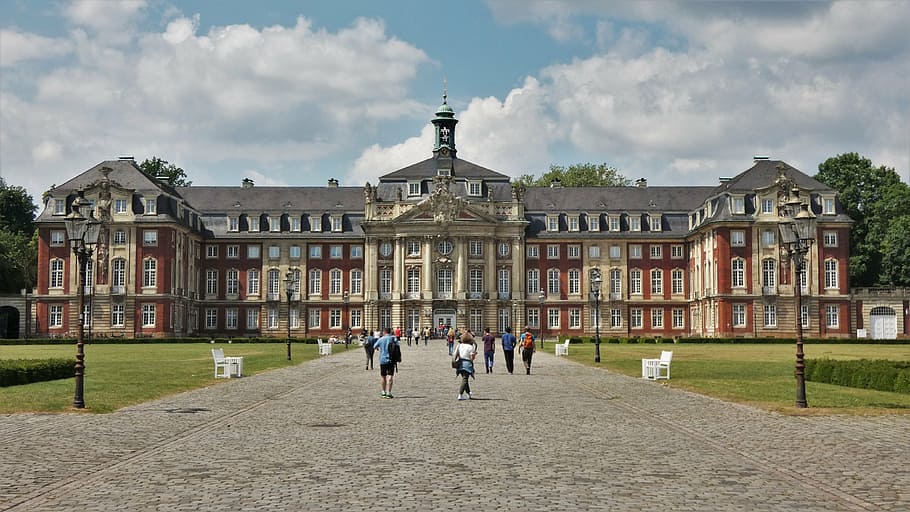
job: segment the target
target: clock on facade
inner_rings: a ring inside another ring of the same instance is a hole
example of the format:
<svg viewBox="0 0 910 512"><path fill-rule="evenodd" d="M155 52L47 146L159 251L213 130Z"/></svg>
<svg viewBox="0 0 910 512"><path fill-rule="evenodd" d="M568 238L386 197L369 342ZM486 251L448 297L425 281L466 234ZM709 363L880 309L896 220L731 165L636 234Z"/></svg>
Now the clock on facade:
<svg viewBox="0 0 910 512"><path fill-rule="evenodd" d="M437 248L438 252L443 255L448 255L452 252L453 248L453 243L449 240L443 240L438 243Z"/></svg>
<svg viewBox="0 0 910 512"><path fill-rule="evenodd" d="M390 242L386 241L387 242L382 242L379 249L380 251L380 255L384 257L389 257L392 253L392 245Z"/></svg>

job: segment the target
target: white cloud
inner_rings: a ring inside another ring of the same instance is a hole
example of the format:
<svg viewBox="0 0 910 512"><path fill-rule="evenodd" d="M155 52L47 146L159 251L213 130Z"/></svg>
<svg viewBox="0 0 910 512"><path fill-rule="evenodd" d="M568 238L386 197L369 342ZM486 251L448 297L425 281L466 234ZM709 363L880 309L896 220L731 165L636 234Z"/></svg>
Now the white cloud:
<svg viewBox="0 0 910 512"><path fill-rule="evenodd" d="M68 54L72 51L72 43L66 39L45 37L25 32L15 29L0 29L0 67L10 67L27 60L52 58Z"/></svg>
<svg viewBox="0 0 910 512"><path fill-rule="evenodd" d="M120 32L146 7L146 0L74 0L63 8L63 14L73 24L91 29L98 32Z"/></svg>

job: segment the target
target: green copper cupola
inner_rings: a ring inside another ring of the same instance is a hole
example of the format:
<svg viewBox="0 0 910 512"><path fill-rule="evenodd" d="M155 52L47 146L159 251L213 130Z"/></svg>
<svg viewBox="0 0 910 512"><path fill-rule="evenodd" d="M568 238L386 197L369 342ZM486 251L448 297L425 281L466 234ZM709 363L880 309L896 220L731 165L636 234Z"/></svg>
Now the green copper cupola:
<svg viewBox="0 0 910 512"><path fill-rule="evenodd" d="M437 109L435 118L432 121L435 127L435 140L433 152L438 157L449 158L454 157L456 152L455 139L455 127L458 121L455 117L454 111L447 103L447 93L444 87L443 102Z"/></svg>

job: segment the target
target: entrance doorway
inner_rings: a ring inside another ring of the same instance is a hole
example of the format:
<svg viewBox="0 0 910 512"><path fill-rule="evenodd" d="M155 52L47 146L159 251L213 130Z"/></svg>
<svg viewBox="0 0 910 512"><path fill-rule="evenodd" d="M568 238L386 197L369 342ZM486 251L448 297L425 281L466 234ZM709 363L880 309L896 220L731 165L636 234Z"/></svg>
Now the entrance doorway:
<svg viewBox="0 0 910 512"><path fill-rule="evenodd" d="M0 309L0 339L14 339L19 337L20 321L19 311L15 308L10 306L2 306Z"/></svg>
<svg viewBox="0 0 910 512"><path fill-rule="evenodd" d="M440 309L434 311L433 315L434 323L433 328L437 330L440 324L446 327L450 326L455 327L456 310L450 309Z"/></svg>
<svg viewBox="0 0 910 512"><path fill-rule="evenodd" d="M889 307L880 306L872 309L870 313L871 339L897 339L897 319L895 310Z"/></svg>

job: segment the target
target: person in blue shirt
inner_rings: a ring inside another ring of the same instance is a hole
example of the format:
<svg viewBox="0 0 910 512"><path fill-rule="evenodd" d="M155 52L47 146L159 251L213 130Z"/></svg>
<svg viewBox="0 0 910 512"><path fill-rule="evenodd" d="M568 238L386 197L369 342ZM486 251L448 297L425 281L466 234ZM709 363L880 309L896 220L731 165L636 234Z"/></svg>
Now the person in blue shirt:
<svg viewBox="0 0 910 512"><path fill-rule="evenodd" d="M373 369L374 351L374 346L376 339L373 335L365 330L364 329L361 335L364 339L364 346L366 357L366 370L370 370Z"/></svg>
<svg viewBox="0 0 910 512"><path fill-rule="evenodd" d="M508 373L512 375L514 367L514 352L517 339L513 333L511 327L506 327L505 332L502 336L501 341L503 350L503 354L505 361Z"/></svg>
<svg viewBox="0 0 910 512"><path fill-rule="evenodd" d="M391 361L389 350L389 346L393 343L397 344L398 342L394 336L390 334L390 328L384 327L382 333L383 334L374 344L374 349L379 349L379 358L381 382L381 398L393 398L392 391L394 373L396 364Z"/></svg>

